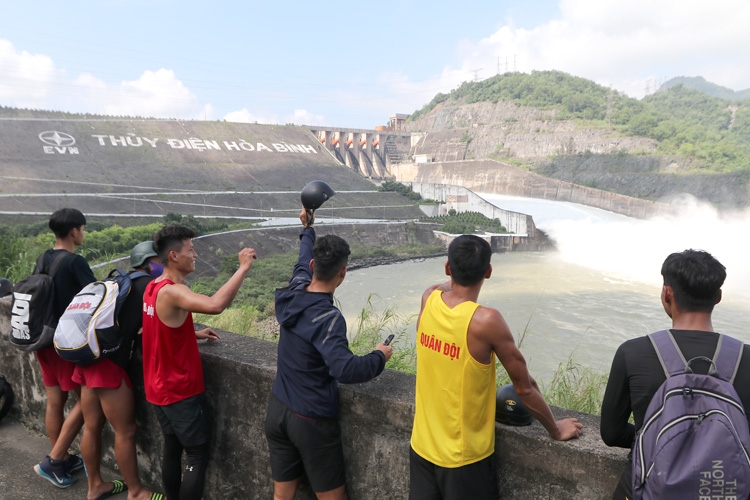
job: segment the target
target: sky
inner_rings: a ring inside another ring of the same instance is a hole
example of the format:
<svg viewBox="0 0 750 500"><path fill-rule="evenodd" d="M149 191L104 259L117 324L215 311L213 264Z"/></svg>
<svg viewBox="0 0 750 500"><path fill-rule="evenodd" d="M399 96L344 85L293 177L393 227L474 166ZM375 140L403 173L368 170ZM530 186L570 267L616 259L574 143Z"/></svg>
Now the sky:
<svg viewBox="0 0 750 500"><path fill-rule="evenodd" d="M439 92L447 93L466 81L482 80L507 71L557 70L589 79L640 99L674 76L701 76L714 83L736 90L750 89L750 4L749 0L535 0L479 0L464 2L437 0L362 2L317 2L290 0L285 2L169 0L37 1L0 0L0 106L129 116L365 128L386 124L391 114L416 112Z"/></svg>

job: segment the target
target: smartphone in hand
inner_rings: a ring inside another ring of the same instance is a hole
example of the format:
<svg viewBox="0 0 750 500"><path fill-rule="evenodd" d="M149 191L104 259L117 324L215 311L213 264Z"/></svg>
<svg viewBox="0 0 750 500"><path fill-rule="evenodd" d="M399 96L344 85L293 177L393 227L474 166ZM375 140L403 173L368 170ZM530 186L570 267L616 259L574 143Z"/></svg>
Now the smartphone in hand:
<svg viewBox="0 0 750 500"><path fill-rule="evenodd" d="M390 334L383 342L386 346L390 344L393 339L395 335L394 334Z"/></svg>

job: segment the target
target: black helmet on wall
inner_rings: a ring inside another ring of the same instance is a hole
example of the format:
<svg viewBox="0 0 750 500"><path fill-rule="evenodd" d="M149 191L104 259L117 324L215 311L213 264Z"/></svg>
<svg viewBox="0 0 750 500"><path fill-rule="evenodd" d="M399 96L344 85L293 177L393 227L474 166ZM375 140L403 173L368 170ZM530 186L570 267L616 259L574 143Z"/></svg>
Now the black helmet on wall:
<svg viewBox="0 0 750 500"><path fill-rule="evenodd" d="M326 182L319 180L314 180L305 185L301 192L301 201L304 208L310 210L314 210L318 208L326 201L336 193Z"/></svg>
<svg viewBox="0 0 750 500"><path fill-rule="evenodd" d="M528 410L518 396L512 384L508 384L498 389L496 395L496 421L507 425L524 426L532 424L532 417Z"/></svg>

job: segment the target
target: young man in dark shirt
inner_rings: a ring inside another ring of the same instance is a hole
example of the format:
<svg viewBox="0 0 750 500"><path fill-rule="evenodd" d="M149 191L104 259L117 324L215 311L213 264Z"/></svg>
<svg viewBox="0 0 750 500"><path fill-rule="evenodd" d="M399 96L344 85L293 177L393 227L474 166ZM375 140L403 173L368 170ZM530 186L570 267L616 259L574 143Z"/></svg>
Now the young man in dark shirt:
<svg viewBox="0 0 750 500"><path fill-rule="evenodd" d="M660 297L665 311L672 321L671 332L686 360L701 356L713 359L720 335L714 331L711 319L713 308L721 299L722 293L721 288L726 277L725 267L706 251L686 250L680 253L673 253L664 261L661 271L664 281ZM601 437L607 445L628 448L632 448L637 431L642 427L647 408L653 396L667 378L649 337L645 336L626 341L619 347L614 357L602 405L601 422ZM744 344L742 357L734 383L744 408L750 408L750 346ZM632 499L632 462L629 460L613 495L613 500ZM701 361L691 364L696 373L708 373L709 363ZM632 412L634 424L627 422Z"/></svg>
<svg viewBox="0 0 750 500"><path fill-rule="evenodd" d="M302 209L300 219L304 227L300 235L299 257L288 287L276 291L275 300L276 316L280 326L277 369L265 422L265 430L269 446L275 500L293 500L302 477L306 475L319 500L346 500L344 461L338 420L338 383L359 383L368 381L380 374L392 353L392 347L381 342L366 356L357 356L349 349L344 318L333 302L333 293L344 280L350 251L347 243L339 236L329 235L316 240L312 213Z"/></svg>
<svg viewBox="0 0 750 500"><path fill-rule="evenodd" d="M83 468L83 460L78 456L69 454L68 449L83 425L83 419L80 402L80 386L72 380L75 365L59 357L53 346L35 351L35 355L40 363L47 399L45 422L52 449L47 457L34 467L37 474L51 482L56 487L65 488L75 483L77 479L70 474ZM56 236L56 245L42 256L42 269L48 271L54 258L62 253L66 254L53 279L54 293L54 316L56 320L60 318L72 299L83 287L96 280L86 260L81 256L74 253L76 247L80 246L84 241L86 218L78 209L64 208L53 213L49 222L49 226ZM69 391L76 391L78 399L66 418L63 414Z"/></svg>

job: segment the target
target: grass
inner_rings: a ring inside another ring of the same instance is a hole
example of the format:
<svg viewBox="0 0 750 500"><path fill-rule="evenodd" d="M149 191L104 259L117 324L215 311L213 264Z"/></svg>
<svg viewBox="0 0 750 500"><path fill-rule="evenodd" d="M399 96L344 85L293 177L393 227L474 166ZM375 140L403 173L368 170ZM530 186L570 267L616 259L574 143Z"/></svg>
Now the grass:
<svg viewBox="0 0 750 500"><path fill-rule="evenodd" d="M6 228L0 228L0 276L8 279L14 283L24 278L32 273L36 264L36 259L47 247L34 244L31 240L21 235L17 232Z"/></svg>
<svg viewBox="0 0 750 500"><path fill-rule="evenodd" d="M276 340L260 328L261 322L261 314L256 306L249 304L229 308L218 315L198 314L194 314L194 322L200 324L212 327L217 329L268 340Z"/></svg>
<svg viewBox="0 0 750 500"><path fill-rule="evenodd" d="M366 304L360 312L353 329L350 329L350 348L356 355L363 355L372 351L375 346L389 335L394 333L394 338L391 343L393 347L393 355L386 366L391 369L412 374L416 374L416 348L410 340L414 334L409 326L415 315L405 315L398 313L392 305L378 311L373 303L375 299L381 300L379 296L371 294L368 298Z"/></svg>

